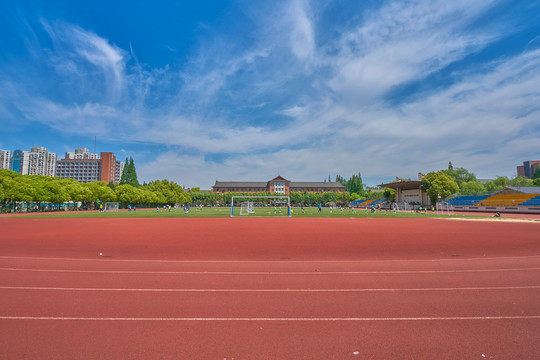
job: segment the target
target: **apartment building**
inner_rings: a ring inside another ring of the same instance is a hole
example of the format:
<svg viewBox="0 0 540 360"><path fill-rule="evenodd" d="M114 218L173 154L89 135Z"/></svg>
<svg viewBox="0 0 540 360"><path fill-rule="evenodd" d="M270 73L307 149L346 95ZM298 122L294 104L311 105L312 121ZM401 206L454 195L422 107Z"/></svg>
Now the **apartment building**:
<svg viewBox="0 0 540 360"><path fill-rule="evenodd" d="M14 151L10 161L10 169L24 175L35 175L54 176L56 171L57 154L55 153L48 152L45 147L33 146L30 151L16 150Z"/></svg>
<svg viewBox="0 0 540 360"><path fill-rule="evenodd" d="M95 181L104 181L110 183L119 183L122 175L124 164L116 159L115 155L111 152L101 152L99 156L88 152L88 149L82 148L77 148L74 153L70 152L66 152L65 158L57 161L56 176L62 178L71 178L84 183Z"/></svg>
<svg viewBox="0 0 540 360"><path fill-rule="evenodd" d="M10 169L11 152L6 150L0 150L0 169Z"/></svg>

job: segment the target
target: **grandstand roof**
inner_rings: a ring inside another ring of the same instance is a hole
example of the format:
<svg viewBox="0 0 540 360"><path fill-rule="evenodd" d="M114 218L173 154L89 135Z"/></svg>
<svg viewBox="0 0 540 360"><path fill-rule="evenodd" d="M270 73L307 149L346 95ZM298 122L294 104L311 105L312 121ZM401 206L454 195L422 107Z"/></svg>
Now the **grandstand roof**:
<svg viewBox="0 0 540 360"><path fill-rule="evenodd" d="M529 194L533 194L540 193L540 187L506 187L502 189L496 192L496 193L500 192L504 190L512 190L521 193Z"/></svg>
<svg viewBox="0 0 540 360"><path fill-rule="evenodd" d="M384 184L377 185L380 187L385 187L393 189L411 190L415 189L419 189L421 184L421 181L417 180L411 180L407 181L400 181Z"/></svg>

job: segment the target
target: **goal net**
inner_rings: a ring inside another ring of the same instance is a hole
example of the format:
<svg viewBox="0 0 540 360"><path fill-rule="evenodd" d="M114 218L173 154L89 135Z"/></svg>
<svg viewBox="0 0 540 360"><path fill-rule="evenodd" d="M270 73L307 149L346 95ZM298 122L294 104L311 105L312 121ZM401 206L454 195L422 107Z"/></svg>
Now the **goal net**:
<svg viewBox="0 0 540 360"><path fill-rule="evenodd" d="M436 204L436 209L437 215L454 215L454 212L453 207L450 203L446 202L440 202Z"/></svg>
<svg viewBox="0 0 540 360"><path fill-rule="evenodd" d="M403 203L393 203L392 205L392 209L395 211L399 212L403 211L410 212L412 209L409 203L405 202L401 202Z"/></svg>
<svg viewBox="0 0 540 360"><path fill-rule="evenodd" d="M287 196L233 196L231 200L231 217L239 215L242 216L291 216L290 198Z"/></svg>
<svg viewBox="0 0 540 360"><path fill-rule="evenodd" d="M240 214L241 215L247 215L252 214L255 212L254 209L254 202L252 201L245 201L241 203Z"/></svg>
<svg viewBox="0 0 540 360"><path fill-rule="evenodd" d="M119 207L119 203L117 202L104 202L103 205L103 210L106 211L118 211Z"/></svg>

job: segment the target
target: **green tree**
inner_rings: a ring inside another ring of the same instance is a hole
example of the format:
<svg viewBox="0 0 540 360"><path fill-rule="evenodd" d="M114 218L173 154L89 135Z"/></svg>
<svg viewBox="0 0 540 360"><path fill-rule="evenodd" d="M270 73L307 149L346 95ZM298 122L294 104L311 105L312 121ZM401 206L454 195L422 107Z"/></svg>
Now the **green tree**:
<svg viewBox="0 0 540 360"><path fill-rule="evenodd" d="M540 166L538 166L533 174L533 179L540 179Z"/></svg>
<svg viewBox="0 0 540 360"><path fill-rule="evenodd" d="M172 204L180 203L181 204L191 203L192 201L190 195L185 192L182 187L174 182L167 180L156 180L149 183L146 188L155 193L159 196L161 195L163 199L163 203Z"/></svg>
<svg viewBox="0 0 540 360"><path fill-rule="evenodd" d="M117 186L115 191L116 197L119 202L124 204L137 203L141 200L142 196L141 192L136 188L129 184L124 184Z"/></svg>
<svg viewBox="0 0 540 360"><path fill-rule="evenodd" d="M337 201L341 204L346 205L350 204L349 203L352 199L352 194L348 193L350 192L344 191L346 192L337 193Z"/></svg>
<svg viewBox="0 0 540 360"><path fill-rule="evenodd" d="M454 168L451 162L449 162L449 165L447 170L443 170L444 172L453 178L460 187L462 183L466 182L475 181L477 180L476 175L463 168Z"/></svg>
<svg viewBox="0 0 540 360"><path fill-rule="evenodd" d="M481 182L477 181L469 181L467 182L463 182L461 185L461 192L465 194L476 194L486 192L486 188L485 187Z"/></svg>
<svg viewBox="0 0 540 360"><path fill-rule="evenodd" d="M395 202L396 200L396 190L394 189L388 188L384 188L383 195L389 202Z"/></svg>
<svg viewBox="0 0 540 360"><path fill-rule="evenodd" d="M110 188L108 186L107 182L99 181L93 182L85 184L90 191L90 198L86 199L89 201L95 202L98 200L102 202L108 202L117 200L115 192Z"/></svg>
<svg viewBox="0 0 540 360"><path fill-rule="evenodd" d="M525 187L534 186L533 180L526 177L521 176L517 176L509 182L509 186L520 187Z"/></svg>
<svg viewBox="0 0 540 360"><path fill-rule="evenodd" d="M336 182L340 182L343 186L345 186L346 191L350 194L352 193L356 193L362 197L365 196L364 186L363 185L361 175L359 172L358 174L356 174L352 175L350 179L346 179L339 175L336 176Z"/></svg>
<svg viewBox="0 0 540 360"><path fill-rule="evenodd" d="M325 204L334 203L337 201L337 193L335 192L326 192L322 194L322 197L323 201Z"/></svg>
<svg viewBox="0 0 540 360"><path fill-rule="evenodd" d="M136 170L133 159L132 157L128 158L130 159L126 158L126 160L120 182L121 185L126 184L128 184L134 187L139 187L140 185L137 178Z"/></svg>
<svg viewBox="0 0 540 360"><path fill-rule="evenodd" d="M89 188L83 184L73 179L65 178L67 179L61 179L60 181L62 185L65 189L68 195L69 199L75 202L84 202L91 198L92 194Z"/></svg>
<svg viewBox="0 0 540 360"><path fill-rule="evenodd" d="M510 181L507 177L501 176L497 176L497 178L491 181L488 181L485 186L487 191L490 192L496 191L502 189L502 188L510 186Z"/></svg>
<svg viewBox="0 0 540 360"><path fill-rule="evenodd" d="M439 171L437 172L431 172L426 175L423 179L421 184L422 190L424 190L430 198L432 204L435 204L439 198L445 198L459 191L459 187L456 181L449 175L444 171Z"/></svg>

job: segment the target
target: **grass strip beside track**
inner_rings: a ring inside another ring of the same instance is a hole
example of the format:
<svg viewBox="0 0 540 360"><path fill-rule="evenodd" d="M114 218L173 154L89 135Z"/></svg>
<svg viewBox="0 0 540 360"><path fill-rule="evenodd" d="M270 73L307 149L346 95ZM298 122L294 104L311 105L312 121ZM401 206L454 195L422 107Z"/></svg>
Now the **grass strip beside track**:
<svg viewBox="0 0 540 360"><path fill-rule="evenodd" d="M37 217L42 218L127 218L131 217L150 218L165 218L169 217L178 218L217 217L230 217L230 207L214 207L212 208L193 208L186 214L182 208L167 210L169 209L161 209L157 212L156 209L139 209L135 212L126 210L105 212L93 211L69 212L58 212L27 214L20 214L26 218L33 218ZM336 218L387 218L391 217L398 218L486 218L490 216L482 215L459 214L453 215L443 214L439 214L429 211L427 213L407 212L397 212L380 210L373 213L369 210L361 209L333 209L325 208L319 213L317 208L311 207L302 209L293 207L291 217ZM286 217L286 208L279 209L269 208L256 208L254 214L242 216L235 213L235 217L243 218L250 217Z"/></svg>

